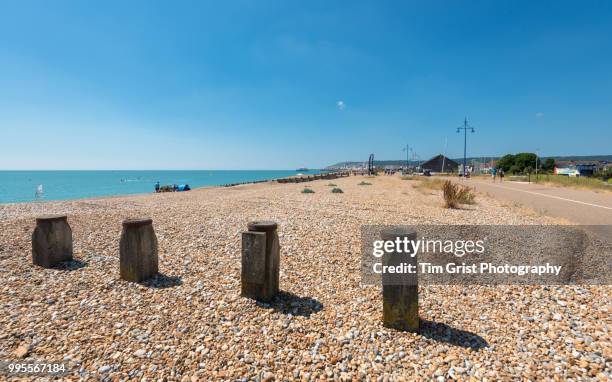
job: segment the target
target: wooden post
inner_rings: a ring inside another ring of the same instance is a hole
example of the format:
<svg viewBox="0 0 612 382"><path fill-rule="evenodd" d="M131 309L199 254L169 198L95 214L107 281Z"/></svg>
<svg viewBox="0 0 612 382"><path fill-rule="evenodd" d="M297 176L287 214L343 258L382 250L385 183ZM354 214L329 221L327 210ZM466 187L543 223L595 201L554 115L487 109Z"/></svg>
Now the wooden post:
<svg viewBox="0 0 612 382"><path fill-rule="evenodd" d="M418 302L418 280L417 273L411 274L393 274L383 273L382 277L383 289L383 322L384 326L404 331L417 331L419 327ZM383 255L383 265L395 266L403 263L407 263L415 266L415 271L417 268L417 256L412 257L406 253L398 253L394 251ZM381 238L386 241L394 241L399 238L401 240L416 240L416 231L408 229L395 228L397 229L386 229L381 232ZM414 250L410 244L410 251Z"/></svg>
<svg viewBox="0 0 612 382"><path fill-rule="evenodd" d="M137 282L143 281L153 276L158 273L158 244L152 223L152 219L143 218L137 219L128 219L123 221L123 227L120 242L120 277L126 281Z"/></svg>
<svg viewBox="0 0 612 382"><path fill-rule="evenodd" d="M277 230L277 223L268 221L259 221L248 223L248 231L242 233L242 260L241 283L241 292L242 296L263 301L270 301L279 291L280 248Z"/></svg>
<svg viewBox="0 0 612 382"><path fill-rule="evenodd" d="M32 254L33 264L49 268L59 263L72 260L73 256L73 251L72 232L67 220L67 215L44 215L36 218L36 227L32 235Z"/></svg>

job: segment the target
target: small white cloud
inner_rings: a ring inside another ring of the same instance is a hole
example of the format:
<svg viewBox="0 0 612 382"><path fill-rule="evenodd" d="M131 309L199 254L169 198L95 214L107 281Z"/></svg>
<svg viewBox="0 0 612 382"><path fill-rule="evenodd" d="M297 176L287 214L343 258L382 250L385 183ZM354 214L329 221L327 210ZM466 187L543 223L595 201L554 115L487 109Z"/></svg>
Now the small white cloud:
<svg viewBox="0 0 612 382"><path fill-rule="evenodd" d="M340 100L336 103L338 109L342 111L343 110L345 109L345 105L344 101Z"/></svg>
<svg viewBox="0 0 612 382"><path fill-rule="evenodd" d="M538 112L534 115L538 118L540 118L544 116L544 113L542 112Z"/></svg>

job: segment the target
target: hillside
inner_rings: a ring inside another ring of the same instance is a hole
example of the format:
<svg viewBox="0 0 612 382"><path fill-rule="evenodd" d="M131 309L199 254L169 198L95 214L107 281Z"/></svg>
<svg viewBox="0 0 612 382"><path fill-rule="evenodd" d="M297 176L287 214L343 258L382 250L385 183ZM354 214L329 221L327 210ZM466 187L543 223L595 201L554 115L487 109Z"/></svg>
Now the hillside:
<svg viewBox="0 0 612 382"><path fill-rule="evenodd" d="M612 162L612 155L593 155L589 156L545 156L541 157L542 161L552 157L557 161L575 161L579 160L596 161L603 161ZM359 166L366 164L367 166L367 160L362 161L347 161L341 162L328 166L328 169ZM374 164L381 167L388 166L403 166L406 164L406 160L375 160ZM483 158L487 161L500 159L501 155L497 157L468 157L467 161L472 163L472 160L480 162L483 161ZM422 162L427 160L430 158L426 158L421 161L410 161L410 165L413 166L417 165ZM450 158L459 163L463 163L463 158Z"/></svg>

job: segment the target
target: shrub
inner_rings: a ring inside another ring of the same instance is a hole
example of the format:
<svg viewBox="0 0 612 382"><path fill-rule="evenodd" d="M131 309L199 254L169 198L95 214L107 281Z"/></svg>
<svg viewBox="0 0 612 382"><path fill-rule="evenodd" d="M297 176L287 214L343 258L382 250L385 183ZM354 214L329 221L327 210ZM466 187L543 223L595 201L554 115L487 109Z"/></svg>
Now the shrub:
<svg viewBox="0 0 612 382"><path fill-rule="evenodd" d="M612 179L612 167L608 167L603 171L595 175L599 178L600 178L605 181L610 181L608 180Z"/></svg>
<svg viewBox="0 0 612 382"><path fill-rule="evenodd" d="M459 204L473 204L475 201L475 196L471 189L467 187L452 183L451 181L445 181L442 187L443 193L444 202L445 202L444 206L447 208L457 208Z"/></svg>
<svg viewBox="0 0 612 382"><path fill-rule="evenodd" d="M334 193L343 193L342 189L336 187L332 189L331 192Z"/></svg>
<svg viewBox="0 0 612 382"><path fill-rule="evenodd" d="M367 186L372 185L372 184L368 182L363 181L359 183L358 184L358 185L363 186Z"/></svg>
<svg viewBox="0 0 612 382"><path fill-rule="evenodd" d="M473 190L468 187L463 187L463 185L460 189L458 197L458 202L461 204L475 204L475 195L473 191Z"/></svg>
<svg viewBox="0 0 612 382"><path fill-rule="evenodd" d="M329 183L328 185L327 183L327 186L332 187L336 187L337 185L333 183Z"/></svg>
<svg viewBox="0 0 612 382"><path fill-rule="evenodd" d="M458 191L459 185L453 183L447 180L444 183L442 187L443 193L444 202L445 202L444 206L447 208L457 208L458 204Z"/></svg>
<svg viewBox="0 0 612 382"><path fill-rule="evenodd" d="M315 191L309 188L304 188L302 191L302 193L315 193Z"/></svg>

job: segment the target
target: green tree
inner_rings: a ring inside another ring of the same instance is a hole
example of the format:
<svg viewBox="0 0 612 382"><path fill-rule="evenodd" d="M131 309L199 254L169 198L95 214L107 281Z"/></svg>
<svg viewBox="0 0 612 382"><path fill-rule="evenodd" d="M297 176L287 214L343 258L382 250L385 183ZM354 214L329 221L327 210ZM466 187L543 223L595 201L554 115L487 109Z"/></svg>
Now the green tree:
<svg viewBox="0 0 612 382"><path fill-rule="evenodd" d="M508 172L515 163L515 156L511 154L506 154L501 158L497 161L496 166L498 169L500 168L504 170L504 172Z"/></svg>
<svg viewBox="0 0 612 382"><path fill-rule="evenodd" d="M509 172L511 174L518 174L522 172L520 168L518 166L514 165L512 165L509 169L508 171L503 170L506 172Z"/></svg>
<svg viewBox="0 0 612 382"><path fill-rule="evenodd" d="M551 172L553 171L555 166L555 162L554 158L547 158L541 165L541 169L546 172Z"/></svg>
<svg viewBox="0 0 612 382"><path fill-rule="evenodd" d="M524 172L527 167L535 168L537 155L533 153L519 153L515 155L514 165L518 167L520 172Z"/></svg>

